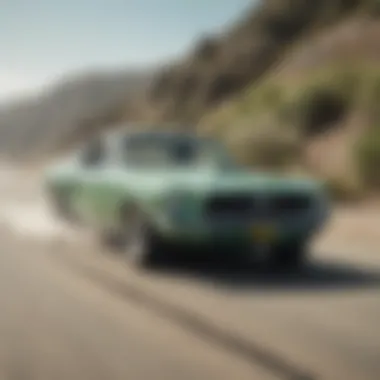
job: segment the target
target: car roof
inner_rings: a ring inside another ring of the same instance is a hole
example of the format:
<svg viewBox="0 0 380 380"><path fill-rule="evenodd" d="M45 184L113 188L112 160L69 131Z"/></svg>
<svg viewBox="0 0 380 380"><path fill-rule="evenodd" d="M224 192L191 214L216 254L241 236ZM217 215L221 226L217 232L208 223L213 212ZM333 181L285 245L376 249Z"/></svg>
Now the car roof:
<svg viewBox="0 0 380 380"><path fill-rule="evenodd" d="M202 138L194 132L189 130L189 128L183 128L183 130L175 130L167 128L157 125L156 127L151 125L134 125L124 124L122 125L111 129L113 130L102 133L105 138L114 140L115 139L132 139L138 137L150 137L154 139L167 138L176 138L185 137L193 139Z"/></svg>

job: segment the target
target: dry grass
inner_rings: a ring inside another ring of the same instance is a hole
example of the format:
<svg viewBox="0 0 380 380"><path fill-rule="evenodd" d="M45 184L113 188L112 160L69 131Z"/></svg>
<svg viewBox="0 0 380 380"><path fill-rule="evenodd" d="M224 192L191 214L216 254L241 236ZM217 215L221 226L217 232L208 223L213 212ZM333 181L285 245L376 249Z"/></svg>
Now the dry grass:
<svg viewBox="0 0 380 380"><path fill-rule="evenodd" d="M380 191L380 125L376 124L362 135L356 147L357 162L361 180L366 186Z"/></svg>
<svg viewBox="0 0 380 380"><path fill-rule="evenodd" d="M286 57L290 50L297 42L330 25L334 25L338 21L359 14L368 15L376 0L321 0L317 1L303 0L270 0L261 2L259 6L252 9L228 31L220 36L206 36L186 58L165 68L156 79L148 95L151 104L162 111L160 113L164 119L189 120L196 121L209 109L240 93L250 83L256 82L276 69L278 64Z"/></svg>

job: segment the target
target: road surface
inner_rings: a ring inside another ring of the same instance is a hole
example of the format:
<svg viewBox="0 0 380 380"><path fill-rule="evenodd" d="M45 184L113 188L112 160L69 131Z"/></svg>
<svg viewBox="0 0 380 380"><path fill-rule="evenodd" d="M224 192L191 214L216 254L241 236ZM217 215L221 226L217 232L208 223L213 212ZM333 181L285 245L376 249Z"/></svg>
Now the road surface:
<svg viewBox="0 0 380 380"><path fill-rule="evenodd" d="M63 270L48 259L44 250L37 250L25 241L18 242L3 234L0 257L0 378L5 380L34 379L38 380L65 379L91 380L104 379L231 379L236 376L240 379L252 379L253 373L259 378L270 378L259 368L254 368L237 357L232 356L225 350L208 344L198 337L184 331L170 321L150 313L124 301L120 300L76 275Z"/></svg>
<svg viewBox="0 0 380 380"><path fill-rule="evenodd" d="M305 378L327 380L378 380L380 375L380 250L375 246L361 249L343 241L332 249L320 245L314 253L314 260L309 269L298 275L267 273L257 270L236 271L195 266L169 268L165 273L151 274L139 273L127 266L122 258L101 250L92 237L61 224L51 217L41 201L38 187L21 175L11 173L7 180L0 181L1 200L0 211L0 379L189 379L300 379Z"/></svg>

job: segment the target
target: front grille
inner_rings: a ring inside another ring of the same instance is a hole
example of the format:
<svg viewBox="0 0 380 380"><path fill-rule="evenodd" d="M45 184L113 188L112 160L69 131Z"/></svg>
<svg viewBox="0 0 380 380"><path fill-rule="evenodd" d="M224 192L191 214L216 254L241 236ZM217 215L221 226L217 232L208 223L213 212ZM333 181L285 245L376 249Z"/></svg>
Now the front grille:
<svg viewBox="0 0 380 380"><path fill-rule="evenodd" d="M312 206L313 201L312 197L306 194L277 194L256 196L253 194L229 194L225 195L216 195L209 198L204 205L204 212L206 217L210 220L228 221L229 220L241 221L250 220L257 218L285 218L299 215L309 210Z"/></svg>
<svg viewBox="0 0 380 380"><path fill-rule="evenodd" d="M282 194L278 195L272 196L270 200L269 199L271 209L277 214L286 214L297 213L301 212L306 211L312 206L312 197L308 195L302 194Z"/></svg>
<svg viewBox="0 0 380 380"><path fill-rule="evenodd" d="M258 203L255 199L253 195L231 194L226 195L216 195L209 198L206 202L204 209L206 216L210 219L242 219L251 218L255 213L257 209Z"/></svg>

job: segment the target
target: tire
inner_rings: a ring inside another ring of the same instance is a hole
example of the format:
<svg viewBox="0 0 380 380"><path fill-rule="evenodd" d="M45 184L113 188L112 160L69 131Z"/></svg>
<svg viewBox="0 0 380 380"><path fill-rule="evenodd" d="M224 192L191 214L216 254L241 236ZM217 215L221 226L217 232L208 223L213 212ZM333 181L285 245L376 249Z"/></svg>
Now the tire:
<svg viewBox="0 0 380 380"><path fill-rule="evenodd" d="M168 248L159 236L154 230L154 229L148 226L144 226L144 231L141 237L142 243L138 247L134 247L135 251L131 253L133 254L132 262L136 267L152 269L163 267L166 263L168 259Z"/></svg>
<svg viewBox="0 0 380 380"><path fill-rule="evenodd" d="M282 270L298 270L302 269L305 265L307 260L308 254L307 248L305 242L293 242L275 248L271 254L269 258L269 263L271 267Z"/></svg>
<svg viewBox="0 0 380 380"><path fill-rule="evenodd" d="M132 212L125 218L124 231L124 250L127 261L131 263L134 267L142 269L155 269L163 266L166 262L168 258L168 247L162 238L145 218L143 214L139 212Z"/></svg>

